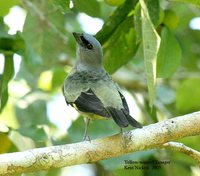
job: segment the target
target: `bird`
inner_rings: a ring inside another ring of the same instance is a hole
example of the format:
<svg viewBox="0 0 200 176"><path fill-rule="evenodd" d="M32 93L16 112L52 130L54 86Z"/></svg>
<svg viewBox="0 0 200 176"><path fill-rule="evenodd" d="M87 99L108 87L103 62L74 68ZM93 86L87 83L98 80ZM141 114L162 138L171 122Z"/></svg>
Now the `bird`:
<svg viewBox="0 0 200 176"><path fill-rule="evenodd" d="M85 33L81 33L73 32L73 35L77 43L76 54L76 61L70 72L66 78L63 85L62 89L65 100L68 106L70 105L79 111L84 116L86 120L86 124L85 129L83 140L90 139L87 133L88 126L91 119L95 118L100 119L113 119L115 123L119 126L121 130L129 125L138 128L142 128L142 125L133 118L129 113L129 108L120 88L113 80L111 76L107 72L104 68L102 62L103 58L103 54L101 45L97 39L93 36L89 34Z"/></svg>

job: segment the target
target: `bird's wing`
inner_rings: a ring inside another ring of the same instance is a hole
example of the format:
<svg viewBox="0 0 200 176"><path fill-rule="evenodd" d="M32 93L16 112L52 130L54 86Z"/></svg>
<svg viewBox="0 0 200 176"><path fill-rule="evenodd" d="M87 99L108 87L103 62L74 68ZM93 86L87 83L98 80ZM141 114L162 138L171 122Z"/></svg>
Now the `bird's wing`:
<svg viewBox="0 0 200 176"><path fill-rule="evenodd" d="M123 127L127 127L129 124L134 127L140 128L142 127L134 118L129 115L129 109L125 98L121 92L119 88L114 82L110 81L108 82L104 82L104 84L97 84L99 85L95 87L94 91L95 93L101 101L106 109L111 115L114 120L117 124L118 126Z"/></svg>
<svg viewBox="0 0 200 176"><path fill-rule="evenodd" d="M135 127L141 127L141 125L129 115L129 111L128 106L124 97L121 93L117 86L116 86L112 80L107 79L107 80L98 81L94 83L88 84L84 84L80 83L76 80L75 82L71 81L64 86L63 91L65 96L66 102L82 112L94 114L105 117L106 118L113 116L112 117L118 126L123 127L127 127L129 124Z"/></svg>
<svg viewBox="0 0 200 176"><path fill-rule="evenodd" d="M126 113L129 113L129 108L125 98L121 92L119 91L118 91L122 101L124 109L128 112Z"/></svg>
<svg viewBox="0 0 200 176"><path fill-rule="evenodd" d="M79 110L79 111L87 113L91 113L102 116L107 118L111 116L112 116L115 122L121 127L126 127L130 124L135 127L139 127L140 128L141 126L137 121L130 116L128 112L125 108L121 109L117 109L110 106L108 107L104 107L103 103L100 100L94 93L90 88L88 91L84 92L82 92L78 98L72 103L69 103L73 106ZM125 100L122 100L126 105L128 108L126 101L122 94L121 94L124 99Z"/></svg>
<svg viewBox="0 0 200 176"><path fill-rule="evenodd" d="M111 116L104 106L102 102L100 100L94 93L91 89L88 90L84 92L81 92L81 93L75 101L71 102L66 102L71 105L78 110L82 112L88 113L92 113L100 116L105 117L107 118Z"/></svg>

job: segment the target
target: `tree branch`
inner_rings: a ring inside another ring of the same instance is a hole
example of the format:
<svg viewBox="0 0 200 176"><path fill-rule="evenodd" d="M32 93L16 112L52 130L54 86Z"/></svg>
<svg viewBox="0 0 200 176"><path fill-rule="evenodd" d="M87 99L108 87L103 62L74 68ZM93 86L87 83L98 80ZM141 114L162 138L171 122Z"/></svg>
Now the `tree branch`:
<svg viewBox="0 0 200 176"><path fill-rule="evenodd" d="M196 160L199 165L200 165L200 152L197 151L181 143L177 142L169 142L164 144L160 147L163 148L165 148L180 152L184 153L185 154L190 156Z"/></svg>
<svg viewBox="0 0 200 176"><path fill-rule="evenodd" d="M126 132L121 135L120 134L108 137L82 142L71 144L41 148L34 149L20 152L5 154L0 155L0 175L8 175L25 172L31 172L39 170L47 170L51 168L56 168L85 163L90 163L105 159L122 155L128 153L158 147L163 144L169 141L179 139L187 136L200 135L200 111L197 112L193 113L160 122L146 126L141 129L136 129L129 132Z"/></svg>

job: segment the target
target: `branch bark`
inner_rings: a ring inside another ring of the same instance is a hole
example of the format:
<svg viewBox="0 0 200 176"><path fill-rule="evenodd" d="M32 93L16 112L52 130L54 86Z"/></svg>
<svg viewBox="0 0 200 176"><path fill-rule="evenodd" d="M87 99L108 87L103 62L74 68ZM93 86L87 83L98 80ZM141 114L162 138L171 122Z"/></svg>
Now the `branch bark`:
<svg viewBox="0 0 200 176"><path fill-rule="evenodd" d="M185 154L190 156L197 161L197 162L200 167L200 152L197 151L181 143L177 142L170 142L163 144L161 147L169 149L176 151L181 152Z"/></svg>
<svg viewBox="0 0 200 176"><path fill-rule="evenodd" d="M122 155L127 153L149 149L159 147L163 144L173 140L179 139L187 136L200 135L200 111L182 116L181 116L146 126L141 129L136 129L125 133L103 138L97 139L91 141L87 141L71 144L41 148L34 149L20 152L5 154L0 155L0 175L9 175L18 173L38 171L39 170L47 170L51 168L56 168L85 163L90 163L105 159Z"/></svg>

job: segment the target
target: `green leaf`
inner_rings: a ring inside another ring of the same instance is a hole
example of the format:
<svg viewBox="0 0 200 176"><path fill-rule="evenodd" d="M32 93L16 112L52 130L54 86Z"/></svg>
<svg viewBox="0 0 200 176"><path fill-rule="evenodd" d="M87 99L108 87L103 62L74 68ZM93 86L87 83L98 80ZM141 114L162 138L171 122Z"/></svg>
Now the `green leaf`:
<svg viewBox="0 0 200 176"><path fill-rule="evenodd" d="M138 45L136 45L136 39L133 21L133 16L129 16L131 17L127 17L123 23L118 27L114 33L105 44L103 47L104 55L104 65L106 70L110 73L112 73L132 59L132 58L136 52Z"/></svg>
<svg viewBox="0 0 200 176"><path fill-rule="evenodd" d="M139 3L138 3L135 8L134 15L134 23L136 34L136 43L139 44L137 43L141 42L142 38L142 32L141 17L141 8Z"/></svg>
<svg viewBox="0 0 200 176"><path fill-rule="evenodd" d="M10 55L5 55L5 61L3 73L1 76L0 83L1 83L0 86L0 113L1 113L7 102L8 98L8 84L12 77L13 77L14 73L13 56L12 54L8 54Z"/></svg>
<svg viewBox="0 0 200 176"><path fill-rule="evenodd" d="M171 174L177 176L175 175L180 175L180 172L182 176L185 176L192 175L193 171L192 173L190 169L188 169L192 166L195 166L196 164L194 160L190 157L187 157L189 156L182 153L174 151L170 151L170 156L171 154L170 160L173 161L173 164L170 164L170 168ZM196 171L197 175L199 172L199 170ZM199 140L197 140L196 143L198 143L197 141ZM198 166L196 167L199 169ZM197 151L199 149L198 147ZM191 135L190 138L192 137Z"/></svg>
<svg viewBox="0 0 200 176"><path fill-rule="evenodd" d="M116 158L111 158L104 160L100 161L100 163L106 168L104 169L113 170L117 169L118 170L119 168L123 168L123 169L125 173L125 176L126 176L126 173L129 176L129 175L127 171L129 170L125 169L124 168L125 164L125 160L140 161L144 159L144 157L146 162L146 158L151 156L155 154L155 150L147 150L145 151L140 151L124 155L120 156L118 156L116 160ZM133 173L136 174L140 174L135 176L140 176L141 172L133 172L133 169L132 171L131 169L132 173L130 176L133 176ZM116 175L120 175L121 176L121 172L120 174L118 174L115 172Z"/></svg>
<svg viewBox="0 0 200 176"><path fill-rule="evenodd" d="M50 169L49 171L45 171L47 172L46 175L47 176L59 176L63 174L62 168L58 168L54 169ZM40 172L41 172L41 171L40 170ZM34 173L35 173L35 172L34 171ZM36 171L36 173L37 173L37 172ZM39 175L38 174L38 176L39 176Z"/></svg>
<svg viewBox="0 0 200 176"><path fill-rule="evenodd" d="M164 11L163 26L165 26L171 30L173 31L174 30L177 28L179 22L179 18L176 13L176 12L170 9L167 9L165 10Z"/></svg>
<svg viewBox="0 0 200 176"><path fill-rule="evenodd" d="M58 88L60 89L60 86L61 88L66 77L66 72L62 69L64 68L55 68L53 71L52 83L52 87L55 88L59 87Z"/></svg>
<svg viewBox="0 0 200 176"><path fill-rule="evenodd" d="M197 111L200 109L200 90L199 92L200 84L200 78L191 78L186 80L180 84L177 90L177 97L176 106L179 112L180 111L182 113L188 113L192 112Z"/></svg>
<svg viewBox="0 0 200 176"><path fill-rule="evenodd" d="M55 7L56 6L48 2L40 4L39 1L30 1L26 4L26 8L29 10L26 19L24 26L23 35L27 45L25 54L26 66L30 69L32 73L40 73L44 69L48 69L59 62L59 57L64 53L68 53L69 56L72 51L70 47L68 39L68 35L72 34L67 33L65 27L66 20L64 15L59 12L61 11L56 11Z"/></svg>
<svg viewBox="0 0 200 176"><path fill-rule="evenodd" d="M73 0L74 8L72 9L78 12L83 12L91 16L95 17L99 17L100 15L100 5L98 1L94 0L87 0L87 2L84 0Z"/></svg>
<svg viewBox="0 0 200 176"><path fill-rule="evenodd" d="M45 142L48 140L48 137L43 126L24 126L16 130L17 131L22 135L30 138L36 142L44 143Z"/></svg>
<svg viewBox="0 0 200 176"><path fill-rule="evenodd" d="M190 3L199 7L200 7L200 1L198 0L171 0L177 2Z"/></svg>
<svg viewBox="0 0 200 176"><path fill-rule="evenodd" d="M12 143L9 138L8 135L8 133L4 133L0 132L0 140L1 138L0 143L0 154L5 153L7 153L9 150L12 144Z"/></svg>
<svg viewBox="0 0 200 176"><path fill-rule="evenodd" d="M17 148L19 151L23 151L29 149L35 148L35 142L30 138L26 137L22 135L17 131L16 130L12 130L10 133L9 137L12 142Z"/></svg>
<svg viewBox="0 0 200 176"><path fill-rule="evenodd" d="M20 99L19 100L16 106L16 116L19 123L20 124L24 126L34 126L38 125L49 124L49 122L46 111L46 100L47 98L45 93L38 91L34 91L29 93Z"/></svg>
<svg viewBox="0 0 200 176"><path fill-rule="evenodd" d="M69 6L70 2L70 0L51 0L53 4L54 4L57 9L58 9L63 13L69 12L70 10Z"/></svg>
<svg viewBox="0 0 200 176"><path fill-rule="evenodd" d="M0 0L0 16L4 16L9 12L10 8L16 5L19 5L21 2L21 0Z"/></svg>
<svg viewBox="0 0 200 176"><path fill-rule="evenodd" d="M181 60L181 49L176 39L169 29L165 27L165 28L162 29L161 40L161 42L158 54L157 61L157 77L166 78L170 77L176 70L180 64Z"/></svg>
<svg viewBox="0 0 200 176"><path fill-rule="evenodd" d="M27 85L30 87L34 89L36 88L38 84L38 80L39 74L34 73L35 67L36 64L34 63L37 61L37 58L34 58L36 59L31 61L34 61L35 61L35 62L34 62L33 62L32 67L27 67L26 63L24 61L26 60L22 60L20 67L20 69L15 78L16 81L20 81L21 79L26 80ZM26 48L27 50L27 45Z"/></svg>
<svg viewBox="0 0 200 176"><path fill-rule="evenodd" d="M130 12L130 11L134 9L134 7L136 4L138 0L126 0L126 1L123 5L118 7L114 12L108 19L104 24L101 30L97 33L96 37L100 42L103 45L110 37L115 31L121 23L125 20L127 16Z"/></svg>
<svg viewBox="0 0 200 176"><path fill-rule="evenodd" d="M160 16L160 10L159 1L157 0L145 0L146 6L148 10L150 18L155 27L159 24ZM134 11L134 21L136 33L136 42L139 43L142 39L142 27L141 22L142 24L141 15L141 8L140 3L138 3Z"/></svg>
<svg viewBox="0 0 200 176"><path fill-rule="evenodd" d="M153 25L149 16L148 10L144 2L144 0L140 0L141 7L142 27L142 35L143 49L144 59L145 71L147 78L148 91L149 91L150 106L151 106L152 108L156 93L155 89L156 79L156 59L160 43L160 38L155 29Z"/></svg>
<svg viewBox="0 0 200 176"><path fill-rule="evenodd" d="M14 52L18 54L23 54L23 53L25 49L25 44L23 38L21 37L21 33L18 32L18 33L14 35L10 35L4 32L0 31L0 52L7 53L5 52L10 53Z"/></svg>
<svg viewBox="0 0 200 176"><path fill-rule="evenodd" d="M146 7L147 7L150 18L153 24L156 26L158 25L160 13L160 7L159 0L145 0Z"/></svg>
<svg viewBox="0 0 200 176"><path fill-rule="evenodd" d="M200 136L199 135L197 136L190 136L179 139L176 141L184 144L187 146L191 146L190 147L196 150L198 150L200 146L200 143L199 143L195 141L200 141Z"/></svg>

